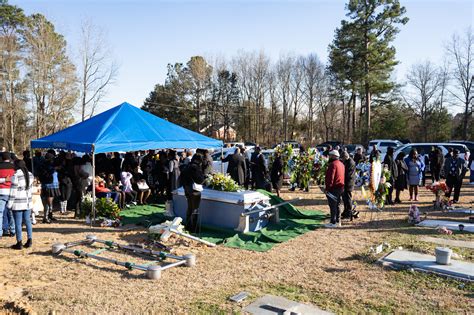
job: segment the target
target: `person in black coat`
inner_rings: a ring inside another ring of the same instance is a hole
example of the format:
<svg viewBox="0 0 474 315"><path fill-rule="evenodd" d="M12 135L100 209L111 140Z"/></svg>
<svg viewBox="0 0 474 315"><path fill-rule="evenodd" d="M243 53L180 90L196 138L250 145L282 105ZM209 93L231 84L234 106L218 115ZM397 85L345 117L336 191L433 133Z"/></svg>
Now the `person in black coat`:
<svg viewBox="0 0 474 315"><path fill-rule="evenodd" d="M358 147L355 154L353 159L356 165L357 165L365 160L365 156L363 155L362 148L360 147Z"/></svg>
<svg viewBox="0 0 474 315"><path fill-rule="evenodd" d="M255 175L254 179L255 183L255 187L258 189L265 189L268 187L266 187L268 182L267 180L268 172L263 154L261 154L261 150L260 147L256 147L255 150L256 155L255 162Z"/></svg>
<svg viewBox="0 0 474 315"><path fill-rule="evenodd" d="M444 167L444 171L446 178L446 185L448 186L448 190L445 195L449 199L451 196L452 190L454 189L453 203L459 203L460 192L462 184L463 179L467 169L466 166L466 162L463 158L459 157L459 152L456 148L453 151L453 156L450 156L446 159Z"/></svg>
<svg viewBox="0 0 474 315"><path fill-rule="evenodd" d="M393 205L394 203L392 199L393 188L394 186L395 180L398 176L398 169L393 157L394 152L394 148L392 147L388 147L387 152L384 159L383 164L389 170L391 175L389 180L390 186L388 189L388 193L386 197L386 203L390 205Z"/></svg>
<svg viewBox="0 0 474 315"><path fill-rule="evenodd" d="M396 192L395 204L396 203L401 203L400 196L401 191L408 188L407 187L407 181L408 167L404 159L405 157L405 153L401 152L397 155L395 161L397 168L397 176L393 178L395 179L394 185Z"/></svg>
<svg viewBox="0 0 474 315"><path fill-rule="evenodd" d="M437 182L440 181L441 176L441 172L444 162L444 157L440 148L436 146L430 153L429 160L430 158L430 170L432 174L433 180L433 182Z"/></svg>
<svg viewBox="0 0 474 315"><path fill-rule="evenodd" d="M251 167L251 163L249 158L246 152L246 150L243 146L243 148L241 148L241 152L244 157L245 161L246 168L245 179L245 184L244 186L246 190L248 190L250 185L251 179L251 170L250 172Z"/></svg>
<svg viewBox="0 0 474 315"><path fill-rule="evenodd" d="M224 162L228 162L227 173L230 174L231 178L239 185L244 185L245 183L246 167L245 158L241 155L240 150L239 148L236 148L234 154L232 155L227 156L226 158L221 161Z"/></svg>
<svg viewBox="0 0 474 315"><path fill-rule="evenodd" d="M283 163L280 154L277 152L275 152L275 158L272 164L271 170L271 174L270 176L273 188L275 190L278 197L280 196L280 191L282 187L283 183Z"/></svg>
<svg viewBox="0 0 474 315"><path fill-rule="evenodd" d="M347 219L351 219L353 214L352 211L352 191L354 190L356 173L356 166L355 162L345 150L340 157L343 162L344 166L344 190L342 196L344 206L344 210L341 217Z"/></svg>
<svg viewBox="0 0 474 315"><path fill-rule="evenodd" d="M193 157L190 163L184 168L180 178L182 184L184 189L187 200L188 205L186 215L186 221L185 225L187 230L191 232L196 232L199 212L197 211L199 207L201 199L201 191L197 190L194 184L202 184L205 179L202 169L202 163L203 159L202 154L196 153Z"/></svg>

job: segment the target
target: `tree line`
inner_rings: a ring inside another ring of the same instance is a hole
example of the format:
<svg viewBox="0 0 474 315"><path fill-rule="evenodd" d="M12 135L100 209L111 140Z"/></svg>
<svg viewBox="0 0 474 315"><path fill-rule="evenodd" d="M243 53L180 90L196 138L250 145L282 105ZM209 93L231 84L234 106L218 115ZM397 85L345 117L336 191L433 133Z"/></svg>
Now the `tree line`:
<svg viewBox="0 0 474 315"><path fill-rule="evenodd" d="M109 57L109 52L100 29L88 21L84 21L81 26L81 34L77 54L79 62L75 65L70 56L64 36L58 33L53 24L44 15L36 13L27 16L19 6L10 5L6 0L0 0L0 47L2 52L0 56L0 104L2 125L0 137L5 148L12 151L28 148L30 139L37 138L56 132L74 123L76 115L83 120L93 115L96 107L105 94L108 86L112 83L117 73L117 66Z"/></svg>
<svg viewBox="0 0 474 315"><path fill-rule="evenodd" d="M210 135L217 129L223 128L225 139L229 139L232 130L236 131L238 139L268 145L293 138L311 146L327 140L340 140L346 143L365 143L372 138L395 138L416 141L443 141L451 138L470 139L474 131L472 117L474 69L474 35L471 26L443 42L446 58L439 64L429 58L409 66L405 78L394 80L394 70L398 63L393 42L408 21L407 12L398 0L349 0L345 7L346 17L335 31L333 40L328 45L328 60L322 60L314 53L303 55L287 53L274 60L263 51L239 51L229 59L192 56L187 62L168 63L166 81L155 85L141 108L185 127ZM80 31L80 40L75 51L69 51L66 40L46 17L37 13L27 16L21 8L0 0L0 44L2 51L0 58L0 114L3 122L0 135L3 145L10 150L20 150L26 148L30 139L48 135L95 114L98 105L117 76L118 65L110 58L110 51L99 28L89 21L83 21ZM70 54L77 55L75 64Z"/></svg>
<svg viewBox="0 0 474 315"><path fill-rule="evenodd" d="M346 6L347 17L335 31L333 40L328 46L328 61L323 61L315 54L304 55L286 54L274 61L262 51L240 51L228 60L192 56L186 63L177 62L168 64L166 82L157 84L146 99L142 108L183 126L211 135L212 131L224 127L226 141L228 136L227 130L234 127L240 140L252 141L269 145L285 140L295 139L311 145L330 140L340 140L346 143L366 143L372 138L388 138L409 139L413 141L444 141L451 138L470 139L474 130L472 122L473 88L474 35L470 27L461 34L454 34L445 44L445 61L441 66L428 59L409 66L406 76L397 82L394 78L394 69L398 63L393 41L404 25L409 22L405 8L396 0L350 0ZM462 110L460 114L453 116L453 112Z"/></svg>

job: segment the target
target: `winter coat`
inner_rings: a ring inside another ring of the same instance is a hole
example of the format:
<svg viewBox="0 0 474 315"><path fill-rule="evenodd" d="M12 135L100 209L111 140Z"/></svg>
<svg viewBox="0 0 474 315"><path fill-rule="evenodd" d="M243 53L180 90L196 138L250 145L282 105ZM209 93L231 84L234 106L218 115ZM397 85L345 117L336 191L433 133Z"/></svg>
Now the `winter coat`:
<svg viewBox="0 0 474 315"><path fill-rule="evenodd" d="M232 179L238 183L236 184L243 185L244 185L245 182L246 168L245 158L239 153L235 153L232 155L230 155L226 157L223 161L224 162L228 162L227 173L229 173Z"/></svg>
<svg viewBox="0 0 474 315"><path fill-rule="evenodd" d="M349 191L353 191L355 185L356 171L356 166L355 162L352 158L348 158L348 159L344 161L344 166L345 172L344 176L345 182L344 189L349 192Z"/></svg>
<svg viewBox="0 0 474 315"><path fill-rule="evenodd" d="M325 179L326 191L333 191L337 189L343 189L345 185L345 172L343 163L339 160L330 160L326 173Z"/></svg>

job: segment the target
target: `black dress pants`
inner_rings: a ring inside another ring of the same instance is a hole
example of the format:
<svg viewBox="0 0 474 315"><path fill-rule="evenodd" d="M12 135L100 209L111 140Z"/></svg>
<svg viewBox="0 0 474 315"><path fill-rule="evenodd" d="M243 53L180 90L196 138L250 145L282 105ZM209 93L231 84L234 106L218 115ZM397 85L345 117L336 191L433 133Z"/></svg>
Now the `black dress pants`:
<svg viewBox="0 0 474 315"><path fill-rule="evenodd" d="M341 196L343 192L343 188L339 188L341 189L335 189L329 192L332 196L330 197L329 195L327 196L328 202L330 209L330 223L336 224L335 223L340 223L340 211L339 207L341 200Z"/></svg>
<svg viewBox="0 0 474 315"><path fill-rule="evenodd" d="M193 192L185 194L187 199L187 203L188 205L186 215L186 229L191 232L196 232L197 228L198 216L199 214L197 210L198 210L200 204L201 198L201 192L197 191L193 191Z"/></svg>

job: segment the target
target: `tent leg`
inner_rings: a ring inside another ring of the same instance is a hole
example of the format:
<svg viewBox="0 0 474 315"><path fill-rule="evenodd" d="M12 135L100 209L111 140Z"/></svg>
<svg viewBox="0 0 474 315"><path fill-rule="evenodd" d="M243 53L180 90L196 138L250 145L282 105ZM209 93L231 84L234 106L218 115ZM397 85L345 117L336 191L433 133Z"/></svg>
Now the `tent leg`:
<svg viewBox="0 0 474 315"><path fill-rule="evenodd" d="M93 176L92 185L92 217L90 221L91 226L92 228L93 222L95 225L96 217L96 209L95 207L96 203L95 184L96 186L95 179L95 149L93 144L92 149L92 178Z"/></svg>
<svg viewBox="0 0 474 315"><path fill-rule="evenodd" d="M224 168L222 159L224 158L223 147L221 147L221 173L224 174Z"/></svg>
<svg viewBox="0 0 474 315"><path fill-rule="evenodd" d="M34 178L35 178L34 173L35 175L34 168L34 153L32 149L31 142L30 140L30 150L31 166L31 173L32 173Z"/></svg>

